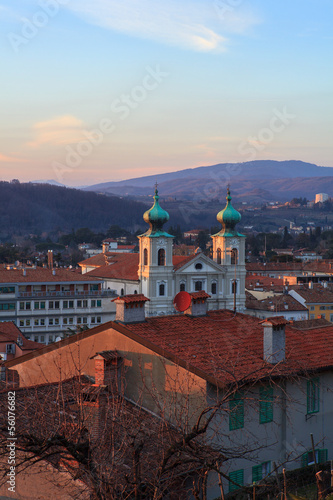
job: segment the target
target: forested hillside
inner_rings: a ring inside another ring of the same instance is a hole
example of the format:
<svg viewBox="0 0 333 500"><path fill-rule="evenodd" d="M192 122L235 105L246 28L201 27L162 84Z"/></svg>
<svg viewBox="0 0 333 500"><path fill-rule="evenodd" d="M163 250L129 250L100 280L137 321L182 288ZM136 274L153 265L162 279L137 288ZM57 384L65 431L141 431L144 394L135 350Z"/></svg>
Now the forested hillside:
<svg viewBox="0 0 333 500"><path fill-rule="evenodd" d="M0 238L5 238L13 234L19 234L26 235L31 233L36 234L58 228L62 231L66 232L83 227L88 227L93 230L102 231L111 225L116 224L130 230L135 230L138 224L143 225L142 215L147 208L144 204L126 199L126 201L114 196L109 196L46 184L20 183L16 181L10 182L0 182Z"/></svg>

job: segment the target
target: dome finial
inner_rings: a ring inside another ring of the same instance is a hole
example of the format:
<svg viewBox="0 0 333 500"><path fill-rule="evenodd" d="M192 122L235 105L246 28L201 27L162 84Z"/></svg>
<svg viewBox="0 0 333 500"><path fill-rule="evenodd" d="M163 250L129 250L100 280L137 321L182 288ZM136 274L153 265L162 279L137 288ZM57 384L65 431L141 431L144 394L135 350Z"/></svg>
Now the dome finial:
<svg viewBox="0 0 333 500"><path fill-rule="evenodd" d="M159 204L158 185L156 181L155 186L154 205L148 210L144 213L143 218L145 222L149 224L149 228L145 235L152 237L162 236L173 237L167 233L163 229L163 225L169 220L169 216L168 212L163 209Z"/></svg>
<svg viewBox="0 0 333 500"><path fill-rule="evenodd" d="M226 235L231 236L238 235L238 233L235 229L236 224L241 220L241 216L239 212L232 206L231 202L232 198L230 192L230 186L228 183L227 188L227 194L226 199L227 203L225 208L217 214L217 220L222 224L222 230L218 234L226 236Z"/></svg>

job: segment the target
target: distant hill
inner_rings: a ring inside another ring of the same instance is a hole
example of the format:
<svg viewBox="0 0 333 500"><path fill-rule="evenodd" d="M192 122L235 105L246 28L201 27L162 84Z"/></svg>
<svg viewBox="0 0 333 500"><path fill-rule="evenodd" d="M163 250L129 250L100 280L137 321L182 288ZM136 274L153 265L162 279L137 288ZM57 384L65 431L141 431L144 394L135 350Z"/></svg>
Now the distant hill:
<svg viewBox="0 0 333 500"><path fill-rule="evenodd" d="M26 235L31 233L36 234L45 231L50 231L58 228L62 231L67 232L84 226L96 231L105 231L111 224L117 224L129 230L137 229L138 225L143 226L142 215L147 208L144 204L131 200L125 200L115 197L101 195L91 192L84 192L80 190L43 184L11 182L0 182L0 237L4 238L13 234L19 234Z"/></svg>
<svg viewBox="0 0 333 500"><path fill-rule="evenodd" d="M333 194L333 190L329 191L330 184L333 179L333 167L321 167L314 164L294 160L286 161L259 160L255 161L236 164L220 164L183 170L162 174L137 178L116 182L108 182L83 188L87 191L103 192L108 194L138 196L152 194L153 186L157 180L159 189L163 196L172 196L187 199L205 199L213 193L219 198L224 191L227 183L232 185L233 193L245 198L251 191L251 198L256 199L256 191L259 190L257 198L264 201L281 200L287 200L296 196L306 196L312 199L317 192L328 192Z"/></svg>

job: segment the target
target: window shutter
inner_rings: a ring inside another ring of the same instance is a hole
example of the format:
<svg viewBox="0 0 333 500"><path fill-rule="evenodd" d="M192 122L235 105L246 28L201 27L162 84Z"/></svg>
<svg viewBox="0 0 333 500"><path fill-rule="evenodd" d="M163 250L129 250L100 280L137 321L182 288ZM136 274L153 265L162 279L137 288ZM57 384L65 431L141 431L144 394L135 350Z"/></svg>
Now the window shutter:
<svg viewBox="0 0 333 500"><path fill-rule="evenodd" d="M318 450L318 463L322 463L327 461L327 456L328 454L327 449L320 449L322 450Z"/></svg>
<svg viewBox="0 0 333 500"><path fill-rule="evenodd" d="M259 417L260 423L265 423L273 421L273 387L260 387L259 394L260 402L259 413Z"/></svg>
<svg viewBox="0 0 333 500"><path fill-rule="evenodd" d="M244 470L242 469L237 471L232 472L229 474L229 478L236 483L237 483L237 485L230 482L229 483L229 492L235 491L235 490L239 489L240 486L243 486L244 482Z"/></svg>
<svg viewBox="0 0 333 500"><path fill-rule="evenodd" d="M240 393L236 393L233 398L229 402L229 430L235 430L244 427L244 401Z"/></svg>
<svg viewBox="0 0 333 500"><path fill-rule="evenodd" d="M262 466L261 464L252 467L252 482L257 482L261 480L262 478Z"/></svg>
<svg viewBox="0 0 333 500"><path fill-rule="evenodd" d="M308 454L307 452L303 454L301 458L301 467L306 467L308 464Z"/></svg>

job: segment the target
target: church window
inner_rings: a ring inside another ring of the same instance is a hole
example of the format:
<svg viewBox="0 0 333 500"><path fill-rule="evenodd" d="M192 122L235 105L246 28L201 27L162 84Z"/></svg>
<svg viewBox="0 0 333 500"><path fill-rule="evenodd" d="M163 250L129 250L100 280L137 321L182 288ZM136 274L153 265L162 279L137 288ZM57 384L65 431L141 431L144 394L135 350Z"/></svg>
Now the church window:
<svg viewBox="0 0 333 500"><path fill-rule="evenodd" d="M121 288L121 296L125 295L124 294L124 290L125 289Z"/></svg>
<svg viewBox="0 0 333 500"><path fill-rule="evenodd" d="M237 264L238 258L238 250L235 248L233 248L231 252L231 264Z"/></svg>
<svg viewBox="0 0 333 500"><path fill-rule="evenodd" d="M202 289L202 281L195 281L195 291L201 291Z"/></svg>
<svg viewBox="0 0 333 500"><path fill-rule="evenodd" d="M165 284L161 283L159 286L159 294L160 296L164 296L165 294Z"/></svg>
<svg viewBox="0 0 333 500"><path fill-rule="evenodd" d="M148 265L148 251L145 247L143 254L143 262L144 266Z"/></svg>
<svg viewBox="0 0 333 500"><path fill-rule="evenodd" d="M217 250L217 263L220 264L221 264L221 250L219 247Z"/></svg>
<svg viewBox="0 0 333 500"><path fill-rule="evenodd" d="M134 290L134 294L137 294L137 290Z"/></svg>
<svg viewBox="0 0 333 500"><path fill-rule="evenodd" d="M234 281L233 279L232 284L232 294L237 294L237 281Z"/></svg>
<svg viewBox="0 0 333 500"><path fill-rule="evenodd" d="M217 284L216 282L212 282L211 287L211 292L214 296L217 292Z"/></svg>
<svg viewBox="0 0 333 500"><path fill-rule="evenodd" d="M180 291L185 291L186 288L185 283L180 283Z"/></svg>
<svg viewBox="0 0 333 500"><path fill-rule="evenodd" d="M195 269L198 270L202 269L203 265L202 267L202 263L199 262L195 264Z"/></svg>
<svg viewBox="0 0 333 500"><path fill-rule="evenodd" d="M165 266L165 250L163 249L159 249L158 252L158 265L161 266Z"/></svg>

